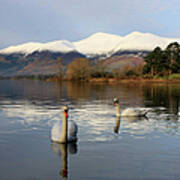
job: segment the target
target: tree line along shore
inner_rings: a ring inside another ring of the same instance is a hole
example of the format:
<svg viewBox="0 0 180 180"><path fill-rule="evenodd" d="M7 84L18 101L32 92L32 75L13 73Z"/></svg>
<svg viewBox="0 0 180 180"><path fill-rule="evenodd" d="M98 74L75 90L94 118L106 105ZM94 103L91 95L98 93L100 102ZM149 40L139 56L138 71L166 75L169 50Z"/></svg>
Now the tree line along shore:
<svg viewBox="0 0 180 180"><path fill-rule="evenodd" d="M80 58L74 59L71 63L66 66L63 65L61 57L57 59L58 63L58 73L51 75L32 75L16 76L12 79L34 79L52 81L76 81L101 82L126 82L130 81L135 82L137 81L142 82L168 82L166 81L175 82L180 82L180 45L176 42L169 44L163 51L160 47L156 47L154 50L144 57L144 63L136 66L126 65L122 67L118 67L116 68L110 69L107 64L104 63L104 60L100 59L96 61L85 58ZM9 77L1 77L1 79L6 79Z"/></svg>

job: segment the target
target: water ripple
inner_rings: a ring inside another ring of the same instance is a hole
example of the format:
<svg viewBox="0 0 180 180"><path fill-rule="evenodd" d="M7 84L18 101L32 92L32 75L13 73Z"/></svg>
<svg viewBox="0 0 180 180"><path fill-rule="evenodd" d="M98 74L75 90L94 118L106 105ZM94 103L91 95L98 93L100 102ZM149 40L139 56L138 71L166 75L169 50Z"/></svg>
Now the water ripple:
<svg viewBox="0 0 180 180"><path fill-rule="evenodd" d="M148 114L148 118L126 117L120 117L119 122L118 132L115 133L115 128L118 122L115 115L115 111L114 107L110 104L95 100L88 103L83 104L79 105L70 105L70 119L74 120L79 126L79 137L80 141L110 141L117 138L117 136L121 137L129 135L134 138L142 138L152 134L156 131L167 134L171 135L180 136L180 122L179 118L173 115L167 113L164 108L161 107L151 108L151 112ZM26 101L3 101L0 105L0 109L5 118L9 119L9 124L11 124L13 128L21 124L21 128L12 129L7 131L0 130L0 134L7 133L14 133L31 130L32 131L38 131L41 129L48 127L49 131L55 122L61 120L61 111L60 106L55 105L51 102L39 103L33 103Z"/></svg>

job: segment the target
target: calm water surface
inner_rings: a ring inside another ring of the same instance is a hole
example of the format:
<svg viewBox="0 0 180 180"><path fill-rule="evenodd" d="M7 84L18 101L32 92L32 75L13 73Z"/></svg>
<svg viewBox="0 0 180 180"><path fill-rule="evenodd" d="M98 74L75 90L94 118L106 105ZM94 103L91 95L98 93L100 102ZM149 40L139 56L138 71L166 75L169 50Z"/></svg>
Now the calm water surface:
<svg viewBox="0 0 180 180"><path fill-rule="evenodd" d="M147 85L137 84L99 85L65 83L61 84L39 81L28 81L4 80L0 82L0 179L5 180L52 180L66 178L76 180L130 180L179 179L180 175L179 167L180 163L180 116L178 116L179 111L180 85L176 84L172 85L162 84ZM74 120L77 124L79 129L77 144L72 144L67 146L51 143L50 136L51 129L54 124L61 119L61 106L67 104L70 108L70 119ZM112 100L115 97L119 97L122 110L128 107L147 107L151 109L146 118L116 118ZM66 170L63 170L65 166Z"/></svg>

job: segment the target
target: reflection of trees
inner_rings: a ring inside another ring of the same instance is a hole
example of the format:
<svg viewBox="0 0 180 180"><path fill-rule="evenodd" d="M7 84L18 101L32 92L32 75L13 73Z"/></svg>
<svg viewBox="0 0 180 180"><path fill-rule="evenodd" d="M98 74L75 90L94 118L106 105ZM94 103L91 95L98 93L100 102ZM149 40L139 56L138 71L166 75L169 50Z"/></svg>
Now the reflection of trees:
<svg viewBox="0 0 180 180"><path fill-rule="evenodd" d="M57 94L58 100L60 100L62 96L62 85L63 87L62 82L58 82L60 83L57 83Z"/></svg>
<svg viewBox="0 0 180 180"><path fill-rule="evenodd" d="M72 98L78 100L76 99L84 98L88 98L90 97L91 89L91 85L89 83L85 83L71 82L66 82L66 89L68 96Z"/></svg>
<svg viewBox="0 0 180 180"><path fill-rule="evenodd" d="M178 114L179 105L180 95L180 86L175 84L165 84L167 85L161 84L150 84L152 85L144 86L143 93L144 91L144 98L146 102L152 101L151 102L150 106L163 106L167 108L168 108L171 113Z"/></svg>
<svg viewBox="0 0 180 180"><path fill-rule="evenodd" d="M68 96L75 100L82 99L91 99L93 96L93 99L100 100L109 100L109 99L113 100L114 97L119 97L120 101L120 103L132 104L136 106L144 104L143 103L143 99L142 86L139 84L128 84L124 83L122 84L118 84L110 85L101 83L99 84L87 83L67 82L66 81L65 85Z"/></svg>

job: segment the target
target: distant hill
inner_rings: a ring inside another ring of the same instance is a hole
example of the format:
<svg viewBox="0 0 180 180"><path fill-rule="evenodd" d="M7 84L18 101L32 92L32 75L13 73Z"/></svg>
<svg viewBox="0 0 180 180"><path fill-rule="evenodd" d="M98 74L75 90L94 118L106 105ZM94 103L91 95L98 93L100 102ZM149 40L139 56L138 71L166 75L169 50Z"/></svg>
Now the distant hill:
<svg viewBox="0 0 180 180"><path fill-rule="evenodd" d="M36 51L31 54L25 55L20 53L4 54L0 54L0 76L7 76L28 75L37 75L41 74L46 75L54 74L58 72L58 58L62 58L62 64L65 66L71 62L76 58L84 58L85 56L77 52L60 53L58 52L43 51L41 52Z"/></svg>
<svg viewBox="0 0 180 180"><path fill-rule="evenodd" d="M160 37L149 33L134 32L126 36L122 36L104 33L96 33L85 39L75 42L70 42L65 40L61 40L45 43L31 42L15 46L11 46L4 49L0 50L0 76L30 75L45 74L55 74L58 70L58 63L57 58L63 58L63 64L67 65L75 59L81 57L85 57L96 60L100 58L105 60L109 67L113 69L113 68L117 67L121 68L124 64L128 64L135 65L139 63L143 63L143 57L151 51L158 46L163 49L172 42L176 42L180 43L180 39Z"/></svg>
<svg viewBox="0 0 180 180"><path fill-rule="evenodd" d="M124 55L120 56L115 56L108 58L104 61L104 64L107 65L110 70L115 69L120 69L124 67L126 65L132 66L135 67L141 64L144 64L144 59L142 57L129 55Z"/></svg>

